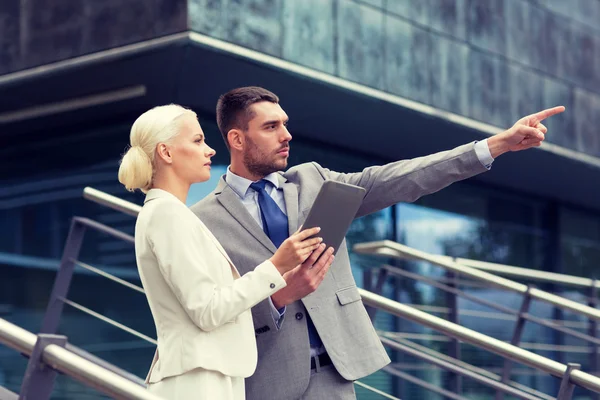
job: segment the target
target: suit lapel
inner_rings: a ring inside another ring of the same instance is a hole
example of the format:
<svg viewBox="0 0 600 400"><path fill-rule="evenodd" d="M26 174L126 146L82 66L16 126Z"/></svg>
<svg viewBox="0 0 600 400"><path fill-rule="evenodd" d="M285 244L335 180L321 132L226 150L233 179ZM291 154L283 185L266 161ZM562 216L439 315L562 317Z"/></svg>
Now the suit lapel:
<svg viewBox="0 0 600 400"><path fill-rule="evenodd" d="M288 220L288 225L289 235L295 233L298 228L298 194L296 186L294 184L287 182L287 179L281 175L279 175L280 185L283 189L284 197L285 201Z"/></svg>
<svg viewBox="0 0 600 400"><path fill-rule="evenodd" d="M248 212L237 195L227 184L222 178L215 192L218 200L222 205L240 224L243 227L271 252L275 253L277 249L273 243Z"/></svg>

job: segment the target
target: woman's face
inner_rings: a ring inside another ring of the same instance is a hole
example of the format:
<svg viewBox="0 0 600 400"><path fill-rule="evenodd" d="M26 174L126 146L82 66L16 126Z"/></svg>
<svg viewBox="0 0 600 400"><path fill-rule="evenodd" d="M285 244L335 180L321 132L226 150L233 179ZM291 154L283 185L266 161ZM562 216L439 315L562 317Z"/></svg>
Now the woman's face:
<svg viewBox="0 0 600 400"><path fill-rule="evenodd" d="M207 181L210 177L211 163L211 158L216 153L205 141L204 134L196 118L190 114L182 117L183 118L180 132L172 141L169 146L172 157L172 167L178 176L190 184Z"/></svg>

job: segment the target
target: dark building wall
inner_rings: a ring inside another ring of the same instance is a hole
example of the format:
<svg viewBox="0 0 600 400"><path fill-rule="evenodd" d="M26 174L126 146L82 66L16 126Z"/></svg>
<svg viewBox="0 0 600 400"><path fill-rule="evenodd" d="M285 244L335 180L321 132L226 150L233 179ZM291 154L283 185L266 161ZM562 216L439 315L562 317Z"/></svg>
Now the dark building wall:
<svg viewBox="0 0 600 400"><path fill-rule="evenodd" d="M600 157L600 134L595 127L600 125L600 0L317 0L290 1L274 0L189 0L190 25L193 30L347 79L501 127L510 126L518 117L545 107L562 104L568 107L568 113L547 122L551 131L548 140L562 146Z"/></svg>
<svg viewBox="0 0 600 400"><path fill-rule="evenodd" d="M600 157L600 135L596 128L600 123L600 0L382 0L56 0L1 0L0 5L0 75L26 68L189 29L375 88L501 127L509 126L520 116L548 106L564 103L568 112L549 121L549 142Z"/></svg>
<svg viewBox="0 0 600 400"><path fill-rule="evenodd" d="M137 42L187 29L187 0L0 0L0 75L7 73L114 47Z"/></svg>

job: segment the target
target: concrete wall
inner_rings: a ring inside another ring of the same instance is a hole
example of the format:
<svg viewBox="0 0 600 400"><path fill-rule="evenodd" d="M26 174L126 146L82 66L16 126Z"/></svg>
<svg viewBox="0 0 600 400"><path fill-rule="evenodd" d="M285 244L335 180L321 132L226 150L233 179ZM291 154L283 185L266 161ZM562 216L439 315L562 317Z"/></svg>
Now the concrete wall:
<svg viewBox="0 0 600 400"><path fill-rule="evenodd" d="M187 0L0 0L0 75L10 72L90 53L180 31L187 30Z"/></svg>
<svg viewBox="0 0 600 400"><path fill-rule="evenodd" d="M502 127L510 126L518 117L547 106L562 104L567 106L569 112L548 122L550 133L548 140L563 146L600 157L600 0L182 0L0 0L0 75L30 67L189 29L392 93Z"/></svg>
<svg viewBox="0 0 600 400"><path fill-rule="evenodd" d="M567 106L569 113L549 121L550 134L548 140L569 148L600 157L600 0L269 0L189 0L190 25L193 30L363 84L502 127L508 126L521 116L544 107L560 104Z"/></svg>

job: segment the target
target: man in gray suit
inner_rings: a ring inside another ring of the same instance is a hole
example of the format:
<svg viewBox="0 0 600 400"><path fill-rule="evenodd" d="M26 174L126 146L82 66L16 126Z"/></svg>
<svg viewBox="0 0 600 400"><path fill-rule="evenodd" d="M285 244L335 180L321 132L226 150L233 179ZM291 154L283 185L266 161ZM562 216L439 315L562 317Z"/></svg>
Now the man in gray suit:
<svg viewBox="0 0 600 400"><path fill-rule="evenodd" d="M508 130L483 141L467 144L448 151L410 160L405 160L366 169L358 173L337 173L314 163L298 165L285 171L292 137L286 127L288 119L275 94L258 87L246 87L233 90L221 96L217 105L217 122L231 155L231 164L214 191L191 208L216 236L242 275L274 254L282 238L294 232L301 226L323 182L330 179L364 187L367 192L357 218L401 202L412 202L424 195L435 192L453 183L487 171L496 157L505 152L522 150L541 145L547 130L541 123L543 119L563 111L565 107L558 107L525 117ZM246 392L248 400L329 399L355 399L353 381L373 373L390 362L363 305L351 271L347 248L344 241L328 274L324 275L310 270L294 270L284 276L288 286L252 309L258 348L258 365L255 374L246 380Z"/></svg>

